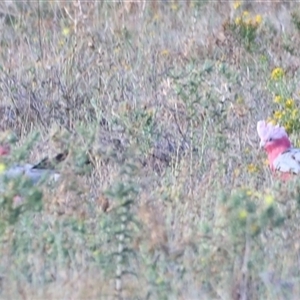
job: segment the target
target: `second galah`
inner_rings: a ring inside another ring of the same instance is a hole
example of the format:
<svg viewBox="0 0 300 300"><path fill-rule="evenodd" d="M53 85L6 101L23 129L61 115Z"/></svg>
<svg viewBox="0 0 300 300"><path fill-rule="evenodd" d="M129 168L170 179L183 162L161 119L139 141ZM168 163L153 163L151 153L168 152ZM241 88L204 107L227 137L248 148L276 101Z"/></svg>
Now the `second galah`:
<svg viewBox="0 0 300 300"><path fill-rule="evenodd" d="M31 180L33 184L37 183L45 177L49 176L52 181L57 181L60 176L59 172L56 172L53 165L54 165L64 160L67 154L63 153L58 155L51 160L47 158L43 159L41 162L35 165L30 164L18 165L14 165L4 171L2 175L10 179L15 178L20 176L24 176ZM10 155L10 148L7 146L0 146L0 156Z"/></svg>
<svg viewBox="0 0 300 300"><path fill-rule="evenodd" d="M267 123L264 121L259 121L257 124L257 131L260 138L260 147L264 148L268 156L269 165L272 171L278 171L283 173L283 179L287 179L290 174L300 174L300 149L292 147L291 143L285 128L278 125L274 125L271 123Z"/></svg>

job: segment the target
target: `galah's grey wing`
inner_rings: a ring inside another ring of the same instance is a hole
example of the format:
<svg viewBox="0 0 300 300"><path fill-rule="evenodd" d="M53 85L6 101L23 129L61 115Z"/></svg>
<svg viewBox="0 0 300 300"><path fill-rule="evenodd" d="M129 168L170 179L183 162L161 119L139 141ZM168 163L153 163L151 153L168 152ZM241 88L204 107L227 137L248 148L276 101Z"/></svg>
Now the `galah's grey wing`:
<svg viewBox="0 0 300 300"><path fill-rule="evenodd" d="M45 169L41 169L33 168L33 166L29 164L24 164L26 165L18 166L13 166L5 171L3 175L9 179L13 179L20 176L24 176L31 180L33 184L37 183L41 180L49 176L51 180L57 181L60 176L60 174L52 170Z"/></svg>
<svg viewBox="0 0 300 300"><path fill-rule="evenodd" d="M300 149L294 148L290 148L279 155L273 162L274 169L281 172L286 173L300 174Z"/></svg>
<svg viewBox="0 0 300 300"><path fill-rule="evenodd" d="M32 168L32 165L28 164L24 164L26 165L14 165L9 168L10 169L5 170L4 174L7 178L12 179L25 174Z"/></svg>

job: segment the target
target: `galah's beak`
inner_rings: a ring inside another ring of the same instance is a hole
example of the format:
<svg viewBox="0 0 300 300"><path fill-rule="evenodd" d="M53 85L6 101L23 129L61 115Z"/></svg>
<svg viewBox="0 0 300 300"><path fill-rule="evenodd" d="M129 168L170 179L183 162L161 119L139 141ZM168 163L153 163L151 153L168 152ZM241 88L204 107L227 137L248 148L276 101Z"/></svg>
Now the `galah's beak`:
<svg viewBox="0 0 300 300"><path fill-rule="evenodd" d="M266 143L265 141L261 140L259 146L260 149L264 148L264 147Z"/></svg>

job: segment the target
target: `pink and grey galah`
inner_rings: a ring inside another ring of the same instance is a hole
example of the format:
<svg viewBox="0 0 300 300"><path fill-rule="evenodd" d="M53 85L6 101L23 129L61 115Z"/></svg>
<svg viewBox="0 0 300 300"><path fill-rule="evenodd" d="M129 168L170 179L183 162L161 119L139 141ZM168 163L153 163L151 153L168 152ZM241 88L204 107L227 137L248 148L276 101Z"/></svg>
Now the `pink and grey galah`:
<svg viewBox="0 0 300 300"><path fill-rule="evenodd" d="M47 158L44 159L39 163L35 165L30 164L18 165L14 165L4 170L1 175L6 176L9 180L20 176L24 176L30 180L33 184L37 184L39 182L47 176L49 176L51 181L56 181L59 179L60 175L53 167L54 164L58 163L63 160L64 160L67 154L64 153L57 155L54 159L50 160ZM6 146L0 145L0 156L5 156L10 154L10 147Z"/></svg>
<svg viewBox="0 0 300 300"><path fill-rule="evenodd" d="M257 124L257 131L260 138L260 147L265 149L268 157L269 165L272 171L276 172L277 171L281 173L280 178L286 180L290 178L291 174L300 174L300 149L291 147L292 145L285 128L278 125L274 125L271 123L267 123L264 121L259 121Z"/></svg>

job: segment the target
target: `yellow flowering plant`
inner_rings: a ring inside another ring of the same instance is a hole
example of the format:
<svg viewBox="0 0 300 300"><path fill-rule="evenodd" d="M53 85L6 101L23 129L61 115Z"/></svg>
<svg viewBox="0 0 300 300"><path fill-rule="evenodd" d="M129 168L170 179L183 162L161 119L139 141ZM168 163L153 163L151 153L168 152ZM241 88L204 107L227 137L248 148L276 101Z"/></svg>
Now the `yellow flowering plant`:
<svg viewBox="0 0 300 300"><path fill-rule="evenodd" d="M241 1L235 1L233 5L233 6L236 11L239 7L240 9L241 3Z"/></svg>
<svg viewBox="0 0 300 300"><path fill-rule="evenodd" d="M252 16L249 12L244 10L243 12L241 9L241 2L239 1L235 1L233 6L236 11L236 15L233 21L229 26L229 27L242 42L246 45L247 49L251 49L250 48L256 38L257 30L261 24L263 20L261 15L256 15Z"/></svg>
<svg viewBox="0 0 300 300"><path fill-rule="evenodd" d="M223 197L223 202L226 208L226 212L230 221L228 227L236 236L245 234L246 231L253 236L257 236L260 232L266 230L269 226L276 227L282 225L283 218L280 212L277 208L276 201L276 194L274 191L270 190L261 191L252 189L247 186L231 191L230 197Z"/></svg>
<svg viewBox="0 0 300 300"><path fill-rule="evenodd" d="M286 130L289 135L295 131L299 131L300 129L300 111L298 106L294 99L290 98L286 99L282 96L276 95L273 101L277 106L277 108L273 113L271 118L268 120L274 124L280 124L285 127Z"/></svg>
<svg viewBox="0 0 300 300"><path fill-rule="evenodd" d="M284 70L282 68L278 67L277 67L273 69L271 73L271 79L275 81L277 81L283 79L284 75Z"/></svg>
<svg viewBox="0 0 300 300"><path fill-rule="evenodd" d="M276 108L274 110L271 117L268 120L274 124L279 124L285 127L288 134L295 132L300 130L300 111L298 103L290 96L294 93L289 89L288 79L285 74L285 71L280 67L275 67L271 72L269 81L268 86L271 92L275 94L273 101Z"/></svg>
<svg viewBox="0 0 300 300"><path fill-rule="evenodd" d="M247 165L247 169L249 173L257 173L259 170L258 166L252 163Z"/></svg>

